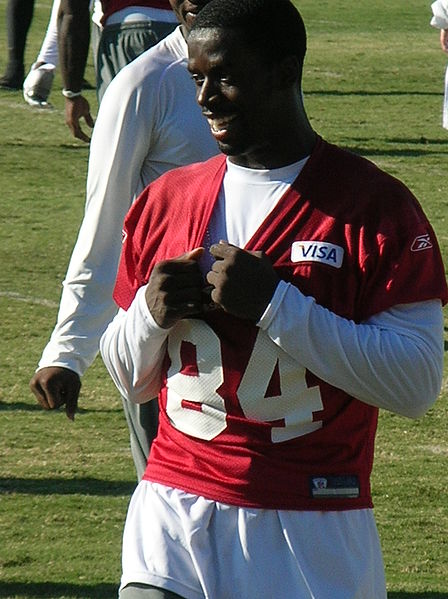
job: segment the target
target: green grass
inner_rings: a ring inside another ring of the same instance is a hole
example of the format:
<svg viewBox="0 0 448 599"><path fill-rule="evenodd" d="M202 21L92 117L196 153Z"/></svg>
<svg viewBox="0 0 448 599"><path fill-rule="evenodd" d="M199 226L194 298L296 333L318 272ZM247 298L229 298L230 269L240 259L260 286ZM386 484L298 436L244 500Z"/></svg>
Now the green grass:
<svg viewBox="0 0 448 599"><path fill-rule="evenodd" d="M134 485L134 473L128 445L128 435L118 396L99 359L84 377L80 411L73 425L60 413L45 413L38 408L27 386L55 320L62 280L82 215L88 147L72 139L65 125L59 75L50 99L55 109L41 112L29 108L18 93L0 92L0 172L1 238L0 301L1 327L0 350L0 598L114 598L120 574L121 534L129 496ZM304 84L306 105L314 127L326 139L360 153L406 182L422 203L438 235L444 256L448 259L448 199L446 188L448 133L441 128L442 83L446 60L439 49L438 32L429 27L430 3L411 0L405 3L382 0L358 3L303 0L300 4L310 37ZM415 422L385 413L381 413L372 483L377 521L383 546L390 599L448 599L448 502L446 491L448 464L447 406L448 384L445 368L445 381L440 400L425 418ZM50 13L51 1L37 2L26 54L27 68L35 58ZM6 0L0 0L0 73L6 64L5 14ZM85 93L96 113L95 93ZM86 76L94 81L91 63Z"/></svg>

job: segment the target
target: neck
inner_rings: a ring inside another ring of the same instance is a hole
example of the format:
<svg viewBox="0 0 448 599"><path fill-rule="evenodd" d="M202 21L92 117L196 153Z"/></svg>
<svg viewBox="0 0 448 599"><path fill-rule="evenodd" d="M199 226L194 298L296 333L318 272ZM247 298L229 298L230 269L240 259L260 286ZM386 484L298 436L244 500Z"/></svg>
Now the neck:
<svg viewBox="0 0 448 599"><path fill-rule="evenodd" d="M299 86L290 90L277 100L277 110L272 121L272 126L267 128L265 132L265 140L248 149L244 154L229 157L233 163L250 168L263 168L267 169L280 168L301 160L310 155L317 141L317 136L308 119L304 106L301 89Z"/></svg>
<svg viewBox="0 0 448 599"><path fill-rule="evenodd" d="M317 135L309 124L308 127L299 131L291 132L291 130L285 130L284 134L278 133L276 137L276 143L273 145L268 143L263 147L261 146L253 149L241 155L234 156L230 156L229 159L232 163L248 168L259 169L271 169L280 168L301 160L311 154L316 143L317 139Z"/></svg>

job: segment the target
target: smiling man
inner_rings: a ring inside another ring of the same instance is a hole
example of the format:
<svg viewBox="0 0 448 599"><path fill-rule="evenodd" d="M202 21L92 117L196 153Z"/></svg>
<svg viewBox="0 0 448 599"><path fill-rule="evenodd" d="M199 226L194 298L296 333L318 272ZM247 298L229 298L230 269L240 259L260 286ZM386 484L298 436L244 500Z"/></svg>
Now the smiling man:
<svg viewBox="0 0 448 599"><path fill-rule="evenodd" d="M421 417L434 402L441 386L443 351L442 303L447 300L447 288L436 238L416 199L405 186L362 158L327 143L312 129L303 107L301 79L307 39L301 17L289 0L212 0L198 16L188 38L188 67L197 89L198 102L223 155L165 174L144 191L126 218L124 248L114 294L121 310L102 337L101 352L114 380L127 400L139 403L158 395L161 420L144 475L131 500L124 532L121 598L248 599L384 599L386 595L382 557L372 509L370 480L379 407L412 418Z"/></svg>

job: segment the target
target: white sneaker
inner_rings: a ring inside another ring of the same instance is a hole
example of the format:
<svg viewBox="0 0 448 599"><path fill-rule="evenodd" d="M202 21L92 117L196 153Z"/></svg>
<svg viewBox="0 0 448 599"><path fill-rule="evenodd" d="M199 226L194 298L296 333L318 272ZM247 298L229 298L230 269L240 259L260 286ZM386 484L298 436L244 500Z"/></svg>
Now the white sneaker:
<svg viewBox="0 0 448 599"><path fill-rule="evenodd" d="M47 108L51 106L47 101L51 90L55 74L56 65L49 63L45 63L36 68L32 65L30 71L24 81L23 86L23 96L26 102L31 106L41 108Z"/></svg>

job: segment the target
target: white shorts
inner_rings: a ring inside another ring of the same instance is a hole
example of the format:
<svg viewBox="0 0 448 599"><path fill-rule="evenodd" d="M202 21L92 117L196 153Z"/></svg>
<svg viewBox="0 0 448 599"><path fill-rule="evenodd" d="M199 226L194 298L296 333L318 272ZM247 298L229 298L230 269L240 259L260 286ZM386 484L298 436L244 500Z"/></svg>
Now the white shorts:
<svg viewBox="0 0 448 599"><path fill-rule="evenodd" d="M188 599L386 599L383 563L378 536L372 510L354 510L338 512L300 512L240 508L219 503L158 484L141 481L131 499L124 531L121 588L132 582L149 584L170 590Z"/></svg>

